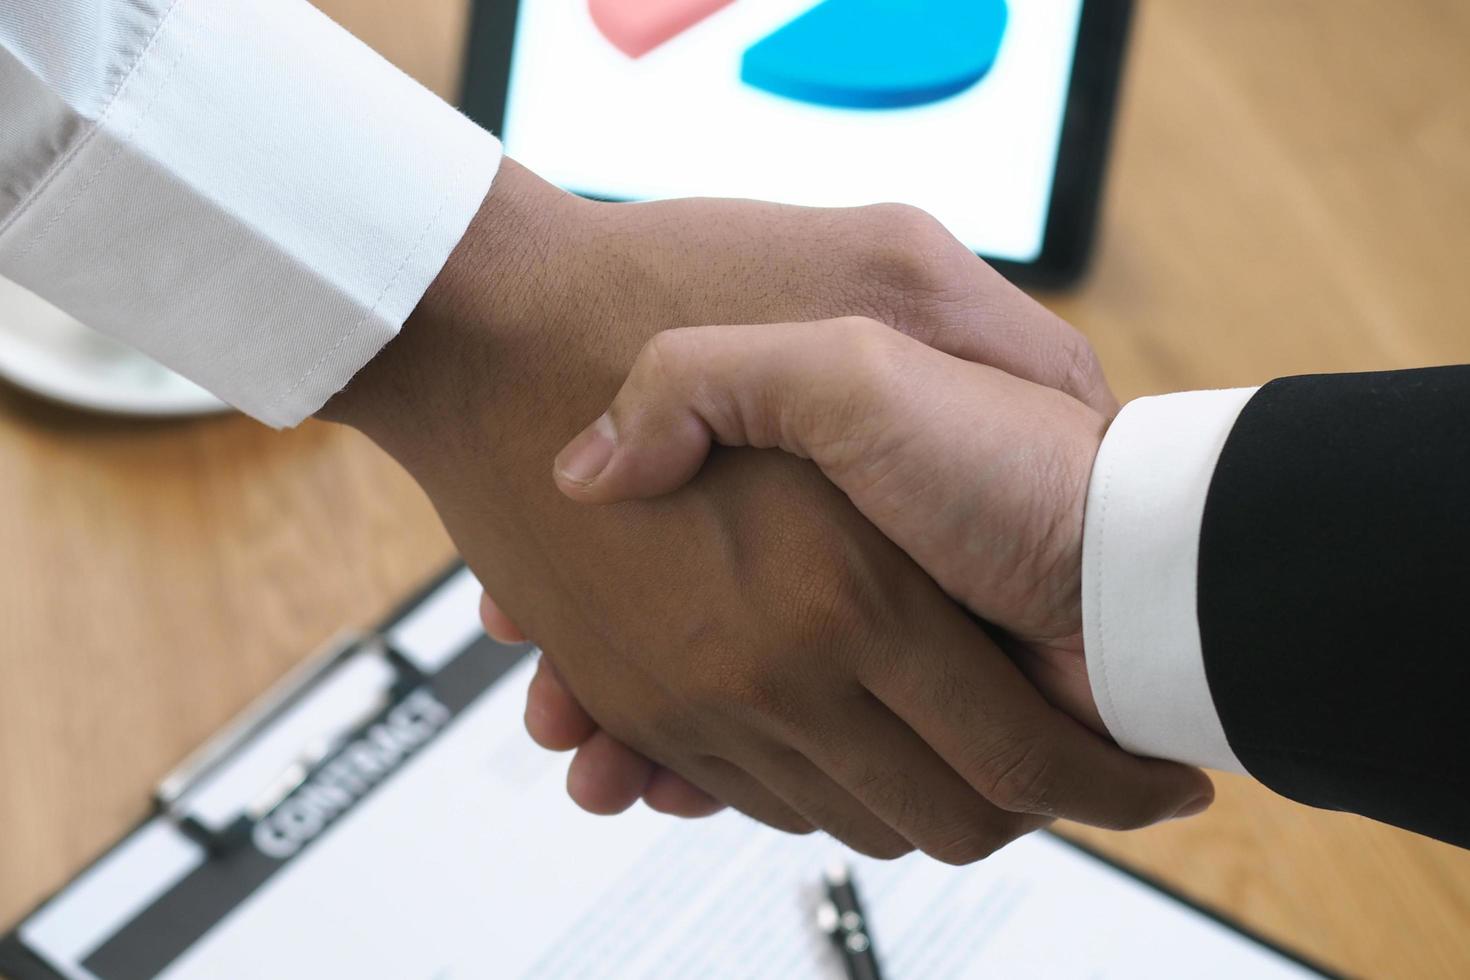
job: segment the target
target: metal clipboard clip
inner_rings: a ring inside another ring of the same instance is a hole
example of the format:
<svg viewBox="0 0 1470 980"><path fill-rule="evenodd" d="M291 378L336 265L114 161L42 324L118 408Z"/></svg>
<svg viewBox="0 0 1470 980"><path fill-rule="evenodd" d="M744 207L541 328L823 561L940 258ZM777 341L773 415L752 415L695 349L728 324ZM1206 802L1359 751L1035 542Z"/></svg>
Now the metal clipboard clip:
<svg viewBox="0 0 1470 980"><path fill-rule="evenodd" d="M248 838L270 857L286 859L347 809L445 724L450 713L428 689L423 673L377 634L343 636L293 670L162 780L154 793L158 811L213 851L232 848Z"/></svg>

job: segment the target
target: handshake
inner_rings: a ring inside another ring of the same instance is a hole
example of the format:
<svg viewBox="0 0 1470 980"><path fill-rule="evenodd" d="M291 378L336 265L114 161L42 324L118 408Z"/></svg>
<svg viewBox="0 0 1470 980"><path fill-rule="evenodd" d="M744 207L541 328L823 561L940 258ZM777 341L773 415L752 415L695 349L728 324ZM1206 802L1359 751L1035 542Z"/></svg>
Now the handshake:
<svg viewBox="0 0 1470 980"><path fill-rule="evenodd" d="M866 854L893 858L916 848L946 862L972 862L1059 816L1121 830L1200 812L1212 801L1212 785L1198 769L1127 754L1110 740L1093 699L1082 644L1082 527L1093 461L1116 406L1085 339L997 276L923 213L894 205L837 211L729 201L604 204L567 197L507 161L479 218L403 332L328 409L369 434L416 475L486 589L485 628L502 640L533 639L545 652L527 698L526 727L547 748L575 751L568 791L586 810L613 814L639 800L670 814L701 816L728 805L791 833L821 829Z"/></svg>

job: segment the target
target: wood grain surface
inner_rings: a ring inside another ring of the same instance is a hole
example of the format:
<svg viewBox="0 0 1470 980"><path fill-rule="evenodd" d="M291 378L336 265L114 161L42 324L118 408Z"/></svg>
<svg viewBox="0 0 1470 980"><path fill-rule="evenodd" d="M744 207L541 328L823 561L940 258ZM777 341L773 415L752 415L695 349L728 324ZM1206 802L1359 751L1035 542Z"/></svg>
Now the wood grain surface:
<svg viewBox="0 0 1470 980"><path fill-rule="evenodd" d="M1174 389L1252 384L1286 374L1470 361L1470 7L1461 0L1143 0L1139 15L1096 264L1090 279L1073 293L1042 297L1091 336L1122 398ZM431 508L410 480L356 434L313 422L280 435L242 418L143 424L82 416L0 388L0 923L12 921L139 819L155 779L301 657L345 625L366 625L453 556ZM1210 814L1128 836L1071 828L1070 832L1321 961L1356 976L1470 977L1470 854L1349 816L1306 810L1241 779L1226 777ZM321 0L322 8L437 91L452 96L460 66L466 0Z"/></svg>

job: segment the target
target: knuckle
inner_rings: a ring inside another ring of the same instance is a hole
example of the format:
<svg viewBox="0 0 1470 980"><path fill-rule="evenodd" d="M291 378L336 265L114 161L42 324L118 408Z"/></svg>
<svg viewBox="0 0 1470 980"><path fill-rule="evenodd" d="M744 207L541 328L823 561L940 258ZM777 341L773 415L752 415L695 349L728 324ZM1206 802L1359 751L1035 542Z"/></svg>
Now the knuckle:
<svg viewBox="0 0 1470 980"><path fill-rule="evenodd" d="M728 664L719 670L709 672L701 700L706 709L742 719L776 723L778 729L784 728L787 722L800 717L802 713L796 703L795 687L784 680L784 674L776 665L766 663L765 658L755 657Z"/></svg>
<svg viewBox="0 0 1470 980"><path fill-rule="evenodd" d="M888 338L892 331L885 323L868 316L852 314L834 318L828 322L841 341L849 345L854 345L866 342L875 344Z"/></svg>
<svg viewBox="0 0 1470 980"><path fill-rule="evenodd" d="M933 825L938 818L933 797L914 773L897 769L880 768L866 764L858 772L838 773L839 778L848 777L851 793L876 813L883 813L896 828L907 831L919 830Z"/></svg>
<svg viewBox="0 0 1470 980"><path fill-rule="evenodd" d="M901 857L915 849L901 834L875 815L864 803L810 770L810 764L802 753L790 747L772 748L762 760L762 771L784 771L793 778L782 780L781 797L792 810L831 836L863 854L885 860Z"/></svg>
<svg viewBox="0 0 1470 980"><path fill-rule="evenodd" d="M900 362L898 346L903 336L883 322L855 314L828 321L820 327L821 367L805 378L805 396L788 400L781 414L785 425L802 434L805 453L824 466L847 466L868 440L888 392L895 390L895 373Z"/></svg>
<svg viewBox="0 0 1470 980"><path fill-rule="evenodd" d="M889 202L870 205L864 209L869 219L874 222L886 237L911 241L922 240L940 235L948 236L943 224L931 214L921 208L908 204Z"/></svg>
<svg viewBox="0 0 1470 980"><path fill-rule="evenodd" d="M1063 375L1063 389L1080 398L1086 398L1105 388L1105 380L1100 361L1091 343L1080 331L1069 325L1065 325L1062 337Z"/></svg>
<svg viewBox="0 0 1470 980"><path fill-rule="evenodd" d="M656 333L646 341L635 363L635 372L649 378L665 378L675 375L686 364L692 344L691 328L673 328Z"/></svg>
<svg viewBox="0 0 1470 980"><path fill-rule="evenodd" d="M813 704L818 693L830 695L833 684L854 681L878 661L897 653L906 640L897 625L907 601L896 585L908 571L890 560L893 546L857 514L834 486L799 473L798 493L777 499L761 510L758 524L733 561L745 586L743 598L746 621L761 624L758 630L742 627L724 654L703 659L704 667L741 660L761 674L736 679L759 694L764 675L786 678L795 690L811 691ZM812 519L819 508L826 520Z"/></svg>
<svg viewBox="0 0 1470 980"><path fill-rule="evenodd" d="M866 649L872 642L884 617L881 610L882 602L860 570L842 560L817 561L802 577L792 597L794 640L808 653L830 653L848 656L856 649Z"/></svg>
<svg viewBox="0 0 1470 980"><path fill-rule="evenodd" d="M871 382L881 380L891 368L894 362L895 349L899 336L897 332L884 323L867 317L851 316L840 321L842 342L849 360L843 369Z"/></svg>
<svg viewBox="0 0 1470 980"><path fill-rule="evenodd" d="M815 832L815 825L759 784L751 781L731 765L722 755L711 753L698 753L691 757L687 765L679 767L677 771L717 797L722 802L758 822L785 833L801 836Z"/></svg>
<svg viewBox="0 0 1470 980"><path fill-rule="evenodd" d="M876 267L870 272L882 285L904 292L942 288L948 281L953 261L963 254L966 261L973 261L973 256L948 232L940 221L921 209L904 204L877 204L866 208L871 225L868 236Z"/></svg>
<svg viewBox="0 0 1470 980"><path fill-rule="evenodd" d="M1052 754L1042 740L1034 737L1021 737L1007 740L987 757L979 767L982 794L996 806L1014 813L1052 813L1051 788L1053 780Z"/></svg>

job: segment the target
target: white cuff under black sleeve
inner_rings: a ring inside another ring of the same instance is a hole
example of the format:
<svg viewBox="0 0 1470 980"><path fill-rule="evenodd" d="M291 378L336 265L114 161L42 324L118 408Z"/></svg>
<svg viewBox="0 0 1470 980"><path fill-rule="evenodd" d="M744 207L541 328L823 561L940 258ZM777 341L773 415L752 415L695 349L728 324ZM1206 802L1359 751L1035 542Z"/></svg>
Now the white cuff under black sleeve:
<svg viewBox="0 0 1470 980"><path fill-rule="evenodd" d="M302 0L6 0L0 7L0 272L91 326L136 347L269 425L290 426L316 411L394 336L439 272L487 192L501 158L497 141Z"/></svg>
<svg viewBox="0 0 1470 980"><path fill-rule="evenodd" d="M1093 695L1107 728L1119 745L1130 752L1223 770L1246 772L1227 741L1206 680L1196 603L1200 534L1207 493L1222 448L1240 412L1257 388L1179 393L1140 399L1127 404L1108 430L1093 468L1086 507L1083 560L1083 616L1086 657Z"/></svg>

